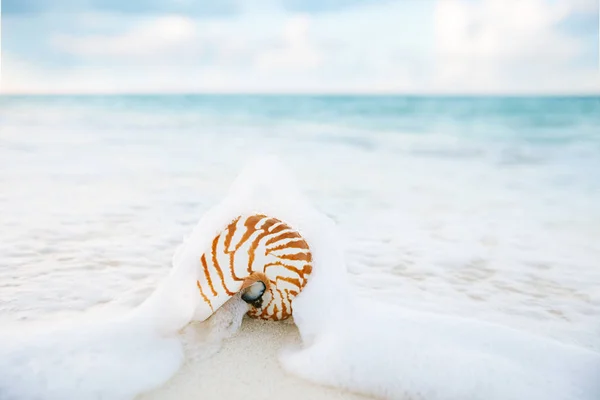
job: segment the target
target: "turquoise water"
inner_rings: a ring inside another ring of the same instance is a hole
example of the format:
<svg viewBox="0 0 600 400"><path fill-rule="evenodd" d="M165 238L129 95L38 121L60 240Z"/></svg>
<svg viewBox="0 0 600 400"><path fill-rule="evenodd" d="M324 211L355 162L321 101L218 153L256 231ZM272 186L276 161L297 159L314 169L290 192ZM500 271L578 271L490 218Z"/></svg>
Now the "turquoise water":
<svg viewBox="0 0 600 400"><path fill-rule="evenodd" d="M360 291L416 307L478 316L600 349L600 329L600 147L600 97L523 98L467 97L159 95L155 96L0 96L0 289L0 319L36 318L66 309L79 312L102 303L126 308L141 302L168 266L175 247L208 207L218 201L247 160L260 154L278 154L295 174L315 205L335 219L344 233L350 271Z"/></svg>
<svg viewBox="0 0 600 400"><path fill-rule="evenodd" d="M168 138L183 138L183 134L218 135L224 140L261 141L268 147L281 140L321 143L325 146L354 147L366 152L393 151L399 156L464 159L469 158L504 166L534 164L557 168L546 183L595 193L598 189L600 174L600 97L543 97L539 98L348 96L328 96L172 95L132 96L0 96L0 127L6 132L25 129L39 133L67 129L79 129L81 137L87 137L92 132L104 133L106 139L122 144L135 134L164 135L158 141Z"/></svg>
<svg viewBox="0 0 600 400"><path fill-rule="evenodd" d="M370 138L374 132L402 135L442 134L471 141L475 146L477 142L493 143L501 147L521 147L542 154L557 149L566 156L571 150L575 158L579 158L580 152L597 156L600 127L600 97L576 97L508 98L357 96L302 96L182 95L132 96L5 96L0 98L2 125L10 125L12 112L21 116L20 122L27 125L48 124L35 115L36 111L44 112L72 110L70 117L64 114L62 121L68 126L80 123L99 129L119 129L171 130L170 135L179 131L198 130L199 124L213 123L220 126L276 126L284 124L319 125L323 140L327 140L332 130L364 131L360 141L349 137L348 143L373 149L377 144ZM152 117L151 121L160 116L160 123L145 123L141 120L131 120L131 116L145 115ZM28 112L32 113L30 122L25 119Z"/></svg>
<svg viewBox="0 0 600 400"><path fill-rule="evenodd" d="M384 130L400 130L408 133L429 132L437 127L449 125L453 128L462 128L462 134L469 134L478 128L488 127L497 132L519 131L522 140L533 140L537 137L552 141L552 133L556 134L556 141L570 142L593 134L600 123L600 97L525 97L521 98L487 97L408 97L386 96L340 96L218 95L114 95L108 96L0 96L0 106L5 109L28 106L90 108L117 113L131 112L155 112L179 115L189 113L226 117L249 121L283 120L287 121L336 124L344 126ZM561 130L569 127L578 129L571 135L559 134Z"/></svg>

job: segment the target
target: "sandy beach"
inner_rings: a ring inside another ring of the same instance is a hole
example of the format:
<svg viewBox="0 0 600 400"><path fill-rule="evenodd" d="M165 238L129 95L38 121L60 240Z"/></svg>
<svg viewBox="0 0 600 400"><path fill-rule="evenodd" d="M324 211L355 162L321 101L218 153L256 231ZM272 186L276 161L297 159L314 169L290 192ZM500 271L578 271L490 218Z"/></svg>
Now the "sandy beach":
<svg viewBox="0 0 600 400"><path fill-rule="evenodd" d="M281 350L288 346L300 345L299 332L294 324L285 322L266 322L245 317L241 329L232 337L225 340L219 352L206 359L200 359L192 362L188 360L172 379L160 388L140 396L136 400L186 399L254 398L252 399L283 398L290 400L302 400L307 399L322 400L339 399L350 400L369 399L373 398L328 387L316 385L287 374L278 363L278 356Z"/></svg>

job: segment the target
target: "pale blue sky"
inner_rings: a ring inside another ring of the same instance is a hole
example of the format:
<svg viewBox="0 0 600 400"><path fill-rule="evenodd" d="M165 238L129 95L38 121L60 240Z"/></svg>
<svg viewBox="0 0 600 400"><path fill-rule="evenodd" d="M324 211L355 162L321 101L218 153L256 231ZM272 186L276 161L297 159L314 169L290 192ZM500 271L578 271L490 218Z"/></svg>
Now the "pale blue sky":
<svg viewBox="0 0 600 400"><path fill-rule="evenodd" d="M246 0L193 1L189 0L3 0L2 5L2 91L11 93L170 92L337 92L432 93L600 93L598 58L598 1L591 0Z"/></svg>

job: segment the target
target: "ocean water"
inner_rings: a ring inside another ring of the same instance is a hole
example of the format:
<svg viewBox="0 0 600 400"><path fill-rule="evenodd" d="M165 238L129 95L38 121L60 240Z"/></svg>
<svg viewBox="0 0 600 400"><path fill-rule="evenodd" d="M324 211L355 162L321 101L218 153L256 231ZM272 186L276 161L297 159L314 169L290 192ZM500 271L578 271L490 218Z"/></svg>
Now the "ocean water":
<svg viewBox="0 0 600 400"><path fill-rule="evenodd" d="M600 352L600 126L600 98L474 98L290 96L122 96L4 97L0 100L0 322L12 328L29 321L61 321L98 312L108 315L132 309L142 303L169 271L174 250L207 210L220 201L243 166L258 155L276 154L294 174L299 186L315 207L336 222L353 291L363 298L447 316L467 316L479 321L488 321ZM299 362L286 364L292 371Z"/></svg>

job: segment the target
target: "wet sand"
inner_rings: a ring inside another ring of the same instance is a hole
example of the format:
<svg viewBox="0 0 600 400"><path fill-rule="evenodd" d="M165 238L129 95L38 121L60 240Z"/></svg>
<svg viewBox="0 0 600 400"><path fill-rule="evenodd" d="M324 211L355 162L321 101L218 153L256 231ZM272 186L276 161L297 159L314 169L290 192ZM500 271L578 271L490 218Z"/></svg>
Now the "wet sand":
<svg viewBox="0 0 600 400"><path fill-rule="evenodd" d="M286 373L280 365L278 359L281 350L287 347L300 345L299 333L294 323L257 321L246 317L240 329L235 335L224 341L220 350L208 358L187 361L173 378L157 390L138 396L135 400L194 399L255 399L280 398L288 400L320 400L333 399L356 400L373 398L313 384Z"/></svg>

